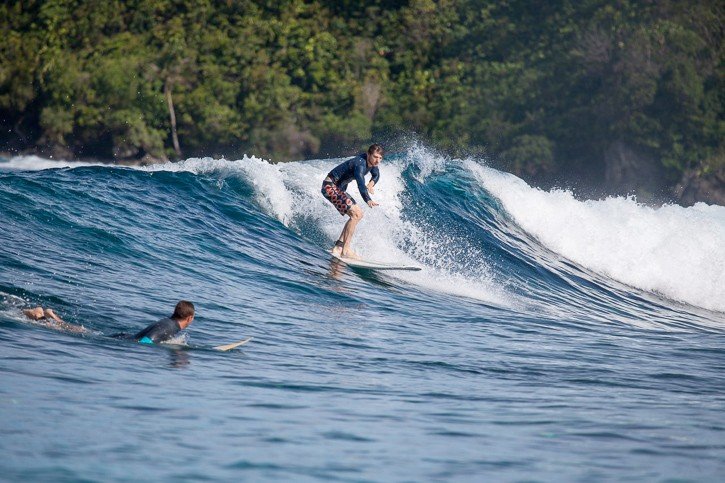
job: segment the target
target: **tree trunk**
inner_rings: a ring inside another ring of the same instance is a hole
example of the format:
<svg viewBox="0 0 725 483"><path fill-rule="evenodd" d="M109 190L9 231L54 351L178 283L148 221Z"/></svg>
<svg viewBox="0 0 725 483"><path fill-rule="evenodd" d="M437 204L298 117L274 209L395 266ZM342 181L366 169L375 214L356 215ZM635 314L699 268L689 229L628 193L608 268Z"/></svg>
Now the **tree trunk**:
<svg viewBox="0 0 725 483"><path fill-rule="evenodd" d="M172 97L171 88L171 82L167 78L164 85L164 91L169 111L173 146L177 157L181 158L182 153L181 152L177 133L176 124L176 120Z"/></svg>

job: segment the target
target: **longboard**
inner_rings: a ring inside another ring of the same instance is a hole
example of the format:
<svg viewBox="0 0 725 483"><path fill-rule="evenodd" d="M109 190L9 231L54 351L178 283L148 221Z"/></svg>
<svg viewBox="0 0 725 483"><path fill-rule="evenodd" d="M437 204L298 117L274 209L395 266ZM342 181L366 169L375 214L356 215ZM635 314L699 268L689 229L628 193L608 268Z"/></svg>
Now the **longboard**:
<svg viewBox="0 0 725 483"><path fill-rule="evenodd" d="M351 267L358 268L362 268L372 270L392 270L415 271L420 271L421 267L407 265L403 265L356 259L354 259L332 255L336 259L346 264Z"/></svg>
<svg viewBox="0 0 725 483"><path fill-rule="evenodd" d="M236 342L224 345L221 345L213 347L214 350L225 351L227 351L235 348L244 344L245 344L251 340L252 340L252 336L243 340Z"/></svg>

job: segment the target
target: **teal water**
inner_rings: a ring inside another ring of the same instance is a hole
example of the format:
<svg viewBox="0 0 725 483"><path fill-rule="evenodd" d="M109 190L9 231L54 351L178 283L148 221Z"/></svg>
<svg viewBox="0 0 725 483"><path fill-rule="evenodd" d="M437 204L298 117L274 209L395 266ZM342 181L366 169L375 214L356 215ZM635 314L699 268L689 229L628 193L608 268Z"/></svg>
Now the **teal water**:
<svg viewBox="0 0 725 483"><path fill-rule="evenodd" d="M237 160L190 159L180 163L133 169L22 158L0 161L0 480L7 481L311 481L722 481L725 469L725 207L646 207L631 199L580 200L566 191L543 192L474 160L447 160L418 147L384 160L374 209L366 209L354 246L365 258L420 265L421 272L376 273L336 264L326 253L345 222L319 194L321 180L338 159L273 165L253 157ZM194 301L198 316L178 345L144 346L108 337L116 332L134 332L169 313L180 298ZM85 336L66 333L26 321L20 309L41 304L52 307L68 321L91 330ZM249 337L254 341L227 354L210 347Z"/></svg>

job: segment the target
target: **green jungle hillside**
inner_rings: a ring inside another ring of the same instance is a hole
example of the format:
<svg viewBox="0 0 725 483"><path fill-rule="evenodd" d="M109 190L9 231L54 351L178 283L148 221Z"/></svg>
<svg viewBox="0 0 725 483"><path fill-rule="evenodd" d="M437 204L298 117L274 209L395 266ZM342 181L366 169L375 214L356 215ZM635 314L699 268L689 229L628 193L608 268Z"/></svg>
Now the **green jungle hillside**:
<svg viewBox="0 0 725 483"><path fill-rule="evenodd" d="M722 1L626 0L537 1L513 0L369 1L123 0L9 0L0 5L0 150L8 154L32 152L54 157L93 158L118 162L144 162L200 156L236 157L245 152L277 161L348 155L376 140L394 149L413 138L449 156L479 156L542 186L574 186L606 193L635 193L643 199L676 199L686 204L700 200L725 204L723 24L725 5Z"/></svg>

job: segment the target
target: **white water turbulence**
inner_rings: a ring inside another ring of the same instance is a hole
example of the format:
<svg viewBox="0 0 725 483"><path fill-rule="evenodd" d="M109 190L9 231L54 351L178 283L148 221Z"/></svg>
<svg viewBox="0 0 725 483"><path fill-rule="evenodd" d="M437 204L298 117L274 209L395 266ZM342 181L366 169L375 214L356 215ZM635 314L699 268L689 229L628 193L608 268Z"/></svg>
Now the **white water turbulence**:
<svg viewBox="0 0 725 483"><path fill-rule="evenodd" d="M147 171L170 171L174 172L187 171L196 174L203 174L218 173L224 175L241 175L253 185L257 202L267 212L272 214L283 224L288 225L291 214L290 209L292 202L291 198L284 187L284 183L279 165L272 164L258 157L245 155L241 160L231 161L224 159L202 158L190 158L184 161L159 164L138 168Z"/></svg>
<svg viewBox="0 0 725 483"><path fill-rule="evenodd" d="M712 206L700 203L688 208L672 205L653 208L638 203L633 198L611 197L601 200L578 201L569 191L555 190L548 192L533 188L515 176L467 161L467 167L487 190L501 202L504 208L519 226L534 236L549 249L584 267L636 288L655 293L673 300L725 313L725 207Z"/></svg>
<svg viewBox="0 0 725 483"><path fill-rule="evenodd" d="M483 257L475 261L479 267L476 279L460 273L460 261L455 258L455 240L447 240L434 228L417 226L405 217L403 201L407 193L401 170L408 164L401 162L385 162L380 165L381 178L373 196L379 206L371 209L364 204L353 181L349 186L349 192L363 208L364 217L357 227L352 247L363 259L389 263L424 266L421 272L392 272L387 275L437 292L466 297L501 306L511 306L512 296L495 282ZM295 224L314 223L326 236L328 244L319 248L327 251L339 235L348 218L341 216L321 195L321 183L330 170L346 158L273 164L260 161L261 166L243 171L247 181L263 191L255 191L255 197L270 199L260 204L270 214L292 228L300 229ZM419 154L415 162L425 168L427 162L440 163L440 157L424 156L420 149L415 151ZM270 176L270 168L282 179L272 185L260 179ZM284 203L273 203L273 199L284 200ZM436 171L434 166L428 172Z"/></svg>
<svg viewBox="0 0 725 483"><path fill-rule="evenodd" d="M98 162L89 162L73 161L45 159L34 155L28 155L26 156L15 156L5 161L0 161L0 170L10 170L37 171L49 169L85 167L92 166L107 166L107 164Z"/></svg>

